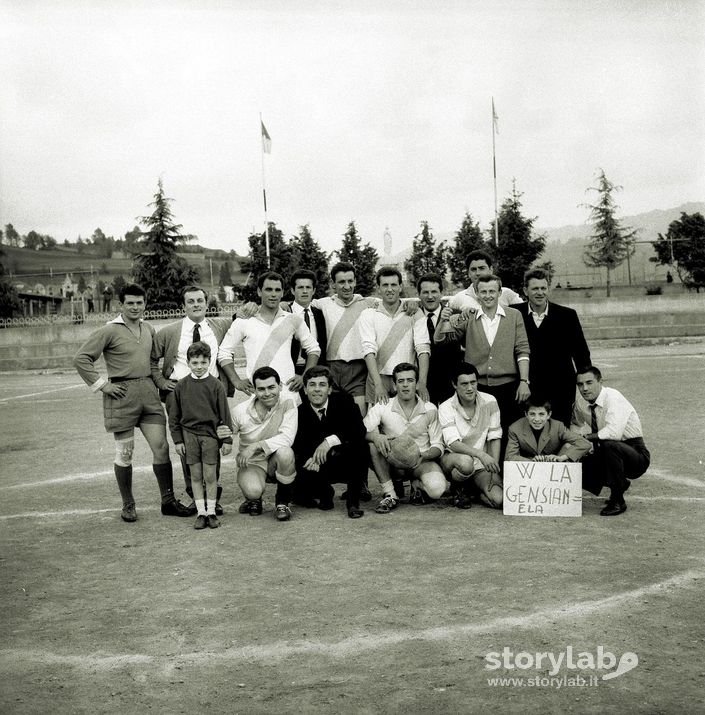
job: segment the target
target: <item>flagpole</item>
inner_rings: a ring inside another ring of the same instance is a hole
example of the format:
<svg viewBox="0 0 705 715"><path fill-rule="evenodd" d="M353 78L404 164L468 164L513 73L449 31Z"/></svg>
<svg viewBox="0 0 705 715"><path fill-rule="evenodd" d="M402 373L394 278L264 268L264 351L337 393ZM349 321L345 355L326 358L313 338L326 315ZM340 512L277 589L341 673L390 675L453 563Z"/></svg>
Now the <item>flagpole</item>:
<svg viewBox="0 0 705 715"><path fill-rule="evenodd" d="M262 167L263 207L264 205L265 232L265 244L267 260L267 266L269 270L271 268L270 243L269 236L266 193L265 172L265 164L264 160L265 148L263 132L264 134L264 128L261 111L260 113L260 119L262 138L261 163Z"/></svg>
<svg viewBox="0 0 705 715"><path fill-rule="evenodd" d="M494 193L495 228L495 244L498 248L499 243L498 226L498 212L497 189L496 155L495 146L495 133L497 120L497 116L495 110L493 96L491 101L492 117L492 141L493 163Z"/></svg>

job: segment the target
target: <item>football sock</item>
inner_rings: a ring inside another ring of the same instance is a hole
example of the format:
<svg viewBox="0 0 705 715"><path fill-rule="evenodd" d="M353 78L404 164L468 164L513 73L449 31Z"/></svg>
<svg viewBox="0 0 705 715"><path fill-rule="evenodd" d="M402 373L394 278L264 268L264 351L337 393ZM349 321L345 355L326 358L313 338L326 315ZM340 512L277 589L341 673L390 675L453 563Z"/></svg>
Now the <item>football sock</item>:
<svg viewBox="0 0 705 715"><path fill-rule="evenodd" d="M153 464L153 470L158 483L161 495L162 504L168 503L174 499L173 488L173 472L171 461L161 464Z"/></svg>
<svg viewBox="0 0 705 715"><path fill-rule="evenodd" d="M132 466L122 466L115 464L114 469L116 479L124 506L130 504L134 504L135 500L132 492Z"/></svg>
<svg viewBox="0 0 705 715"><path fill-rule="evenodd" d="M202 515L206 516L208 512L207 512L204 499L195 499L195 504L197 509L197 513L200 517Z"/></svg>
<svg viewBox="0 0 705 715"><path fill-rule="evenodd" d="M389 479L389 481L382 483L381 486L384 495L393 497L394 499L398 499L394 486L393 481Z"/></svg>

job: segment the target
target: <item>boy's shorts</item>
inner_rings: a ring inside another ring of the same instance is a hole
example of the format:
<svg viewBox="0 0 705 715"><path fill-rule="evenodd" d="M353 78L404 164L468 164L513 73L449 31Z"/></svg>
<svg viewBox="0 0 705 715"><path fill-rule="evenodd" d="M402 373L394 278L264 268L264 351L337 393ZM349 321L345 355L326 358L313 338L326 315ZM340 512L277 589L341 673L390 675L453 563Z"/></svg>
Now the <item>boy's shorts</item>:
<svg viewBox="0 0 705 715"><path fill-rule="evenodd" d="M219 448L218 440L212 436L196 434L183 429L184 444L186 453L185 458L187 465L205 463L203 464L213 465L217 464Z"/></svg>
<svg viewBox="0 0 705 715"><path fill-rule="evenodd" d="M141 424L159 424L166 425L166 419L157 388L151 377L145 377L118 381L127 388L125 395L117 399L105 394L103 396L104 424L107 432L121 432L129 430Z"/></svg>
<svg viewBox="0 0 705 715"><path fill-rule="evenodd" d="M333 379L340 390L347 393L353 397L365 395L365 387L367 376L367 367L364 360L356 360L348 361L338 360L328 361L328 368L330 369Z"/></svg>

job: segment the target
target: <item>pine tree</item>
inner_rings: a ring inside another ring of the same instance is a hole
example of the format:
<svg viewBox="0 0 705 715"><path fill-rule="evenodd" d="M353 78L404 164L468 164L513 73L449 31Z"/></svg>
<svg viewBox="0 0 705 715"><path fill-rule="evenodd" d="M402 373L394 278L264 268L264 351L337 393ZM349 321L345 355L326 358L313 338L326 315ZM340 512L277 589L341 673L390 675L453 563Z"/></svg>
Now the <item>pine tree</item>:
<svg viewBox="0 0 705 715"><path fill-rule="evenodd" d="M249 248L249 262L248 269L250 273L247 283L243 291L243 296L246 301L257 301L257 282L259 275L270 270L281 274L284 279L284 291L286 292L291 271L291 250L284 238L282 231L276 227L275 222L269 222L269 237L271 264L271 269L268 265L266 250L266 237L265 232L258 234L251 234L248 238Z"/></svg>
<svg viewBox="0 0 705 715"><path fill-rule="evenodd" d="M448 248L446 258L448 267L451 272L451 279L454 284L464 286L467 281L466 258L473 250L489 250L490 246L486 244L478 222L474 221L470 212L466 212L460 227L455 236L455 245Z"/></svg>
<svg viewBox="0 0 705 715"><path fill-rule="evenodd" d="M351 221L343 237L342 247L337 251L340 261L351 263L355 267L356 285L356 291L365 296L372 295L376 289L375 278L376 266L379 258L376 249L368 243L362 244L362 240L357 231L354 221Z"/></svg>
<svg viewBox="0 0 705 715"><path fill-rule="evenodd" d="M293 237L289 244L291 251L291 259L292 273L300 268L310 270L316 274L317 284L315 297L323 297L327 295L328 281L328 255L323 251L318 243L312 236L308 224L300 227L298 235Z"/></svg>
<svg viewBox="0 0 705 715"><path fill-rule="evenodd" d="M612 196L614 192L622 189L607 179L604 170L600 169L597 179L598 187L589 187L588 191L595 191L598 195L597 204L583 204L590 212L589 220L593 225L593 234L589 239L587 247L583 255L583 261L587 267L607 268L606 289L607 298L611 296L611 272L635 252L634 238L638 232L630 227L622 226L620 220L615 217L618 207Z"/></svg>
<svg viewBox="0 0 705 715"><path fill-rule="evenodd" d="M437 246L431 230L427 221L421 221L421 231L413 239L411 256L404 263L405 271L409 274L415 285L421 276L427 273L437 273L443 278L446 272L446 263L445 254L447 249L444 242Z"/></svg>
<svg viewBox="0 0 705 715"><path fill-rule="evenodd" d="M15 288L6 274L6 270L4 260L5 252L0 248L0 318L8 319L14 317L14 313L18 313L22 310L22 305Z"/></svg>
<svg viewBox="0 0 705 715"><path fill-rule="evenodd" d="M147 229L141 232L141 238L138 243L139 252L134 261L133 272L135 281L147 290L147 303L151 309L175 309L180 307L182 289L191 283L197 283L199 279L198 271L177 254L177 246L185 243L185 237L180 233L182 226L174 223L174 219L170 204L172 199L165 197L161 179L158 182L158 189L150 206L154 207L153 214L138 219Z"/></svg>
<svg viewBox="0 0 705 715"><path fill-rule="evenodd" d="M499 240L499 245L495 247L493 253L497 260L497 265L495 270L502 280L503 285L519 290L523 284L523 277L525 272L535 260L539 258L544 251L546 239L544 235L535 235L533 228L536 218L527 218L521 214L522 204L520 200L522 194L518 192L514 184L512 194L502 204L498 218Z"/></svg>

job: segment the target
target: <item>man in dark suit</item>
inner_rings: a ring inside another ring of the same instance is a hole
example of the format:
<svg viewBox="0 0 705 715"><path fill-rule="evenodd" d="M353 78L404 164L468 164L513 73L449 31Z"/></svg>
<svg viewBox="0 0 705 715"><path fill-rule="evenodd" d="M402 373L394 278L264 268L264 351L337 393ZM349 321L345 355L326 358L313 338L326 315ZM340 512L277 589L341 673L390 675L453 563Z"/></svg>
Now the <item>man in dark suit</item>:
<svg viewBox="0 0 705 715"><path fill-rule="evenodd" d="M576 310L549 301L549 276L545 270L536 268L528 270L524 277L524 290L529 302L511 306L522 314L531 350L530 374L531 388L544 396L551 402L553 417L569 427L576 393L576 368L591 365L590 354Z"/></svg>
<svg viewBox="0 0 705 715"><path fill-rule="evenodd" d="M304 321L321 348L321 353L317 365L325 364L327 337L326 325L323 313L319 308L313 307L311 303L315 296L316 284L316 274L309 270L299 269L291 277L290 283L294 299L289 305L292 313L303 315ZM292 339L291 354L297 375L303 374L306 362L306 356L298 340Z"/></svg>
<svg viewBox="0 0 705 715"><path fill-rule="evenodd" d="M451 397L454 393L452 378L456 368L462 360L462 351L459 343L455 342L434 343L433 336L440 319L443 284L442 276L434 273L429 273L422 276L417 283L417 290L423 311L425 315L431 344L431 354L427 385L430 401L437 405Z"/></svg>
<svg viewBox="0 0 705 715"><path fill-rule="evenodd" d="M350 396L342 392L333 392L331 373L327 367L317 365L306 371L303 375L305 398L298 409L298 428L293 447L296 459L297 475L295 485L296 500L319 498L318 509L329 510L334 508L334 490L332 484L340 482L347 484L346 506L349 518L360 518L364 512L359 508L360 491L367 472L367 453L365 441L366 431L359 410Z"/></svg>

